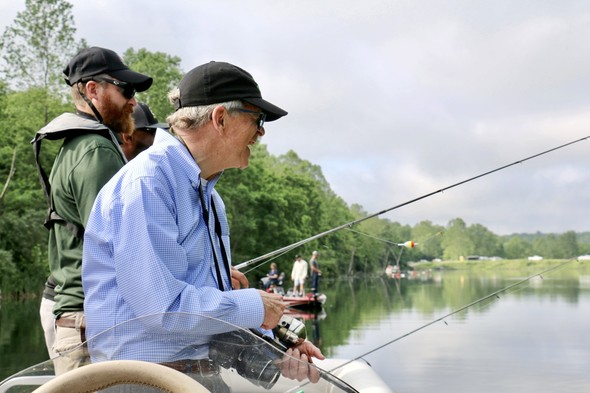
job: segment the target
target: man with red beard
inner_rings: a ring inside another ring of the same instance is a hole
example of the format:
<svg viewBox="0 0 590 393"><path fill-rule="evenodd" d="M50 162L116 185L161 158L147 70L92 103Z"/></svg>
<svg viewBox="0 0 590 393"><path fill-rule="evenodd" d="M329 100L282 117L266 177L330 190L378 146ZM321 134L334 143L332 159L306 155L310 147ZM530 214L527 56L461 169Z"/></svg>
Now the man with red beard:
<svg viewBox="0 0 590 393"><path fill-rule="evenodd" d="M121 149L121 135L132 133L135 127L132 114L137 103L134 97L135 93L147 90L152 85L152 78L129 69L114 51L98 47L82 49L64 69L65 81L70 87L77 113L65 113L53 120L38 132L33 141L41 183L48 201L49 210L45 225L49 230L49 245L48 249L51 278L55 281L53 314L55 319L55 340L52 350L54 354L61 355L85 341L84 295L81 278L83 234L94 200L102 187L127 161ZM40 146L42 139L64 139L48 177L39 163ZM87 360L87 349L81 346L77 350L54 359L56 374L61 374L82 364Z"/></svg>

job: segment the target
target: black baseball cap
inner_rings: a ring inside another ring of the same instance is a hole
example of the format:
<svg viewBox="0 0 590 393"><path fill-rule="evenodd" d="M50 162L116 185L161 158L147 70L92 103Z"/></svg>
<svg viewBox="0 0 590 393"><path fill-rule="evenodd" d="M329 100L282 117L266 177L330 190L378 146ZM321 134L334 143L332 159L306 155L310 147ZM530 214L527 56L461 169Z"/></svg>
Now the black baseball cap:
<svg viewBox="0 0 590 393"><path fill-rule="evenodd" d="M183 77L178 86L180 93L180 98L176 105L176 109L193 106L208 105L237 100L244 101L261 109L266 115L266 121L273 121L287 115L286 111L263 99L259 87L250 73L234 65L224 62L211 61L211 62L195 67Z"/></svg>
<svg viewBox="0 0 590 393"><path fill-rule="evenodd" d="M146 75L130 70L128 66L124 64L120 56L113 51L108 49L97 47L92 47L83 49L74 56L62 72L66 75L65 81L70 87L78 82L88 80L93 76L101 74L107 74L118 80L132 84L137 92L141 92L147 90L152 85L153 79Z"/></svg>
<svg viewBox="0 0 590 393"><path fill-rule="evenodd" d="M133 116L135 124L135 129L152 129L159 128L168 129L169 125L166 123L158 123L158 121L153 114L148 105L142 102L138 102L134 109Z"/></svg>

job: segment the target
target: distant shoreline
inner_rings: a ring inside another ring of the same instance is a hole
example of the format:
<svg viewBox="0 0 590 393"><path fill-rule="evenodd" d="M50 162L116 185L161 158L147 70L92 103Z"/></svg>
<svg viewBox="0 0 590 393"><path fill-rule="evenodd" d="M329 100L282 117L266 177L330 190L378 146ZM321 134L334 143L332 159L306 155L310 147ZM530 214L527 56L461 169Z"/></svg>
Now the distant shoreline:
<svg viewBox="0 0 590 393"><path fill-rule="evenodd" d="M489 260L479 260L428 262L417 262L410 265L415 270L428 270L433 269L456 270L476 270L480 271L503 270L516 270L529 269L533 271L541 271L554 267L558 270L567 269L579 269L580 272L584 272L590 274L590 261L586 260L578 260L574 259L549 259L537 261L530 261L527 259L511 259Z"/></svg>

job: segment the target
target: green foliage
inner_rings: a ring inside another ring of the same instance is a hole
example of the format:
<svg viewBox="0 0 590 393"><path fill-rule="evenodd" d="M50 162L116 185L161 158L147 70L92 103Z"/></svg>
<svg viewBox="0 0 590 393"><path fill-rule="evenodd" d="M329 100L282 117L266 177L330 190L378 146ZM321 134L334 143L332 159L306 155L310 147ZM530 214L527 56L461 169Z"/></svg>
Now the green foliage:
<svg viewBox="0 0 590 393"><path fill-rule="evenodd" d="M578 242L581 243L590 244L590 232L579 232L581 233L576 233Z"/></svg>
<svg viewBox="0 0 590 393"><path fill-rule="evenodd" d="M414 260L414 254L409 250L396 245L409 240L411 236L411 228L408 226L403 226L398 223L383 219L373 218L375 219L366 220L357 225L358 232L354 233L357 235L362 234L363 238L357 237L354 261L354 266L349 268L348 273L361 272L383 271L387 265L396 265L405 266L408 260Z"/></svg>
<svg viewBox="0 0 590 393"><path fill-rule="evenodd" d="M32 149L30 142L37 131L44 126L44 111L46 107L50 117L55 117L69 107L56 97L48 96L45 90L37 88L33 88L26 91L10 93L5 96L3 101L5 105L1 110L4 115L0 120L0 127L3 131L0 135L0 179L5 179L8 174L11 157L15 146L17 150L16 171L3 202L3 208L15 211L44 208L45 204L40 187ZM48 170L50 169L59 145L58 143L44 143L42 153L42 164Z"/></svg>
<svg viewBox="0 0 590 393"><path fill-rule="evenodd" d="M522 258L528 255L532 255L531 249L531 244L520 237L514 236L509 239L504 245L504 257L509 259L513 259Z"/></svg>
<svg viewBox="0 0 590 393"><path fill-rule="evenodd" d="M6 288L11 283L12 279L16 276L17 270L14 264L12 254L11 252L0 248L0 288Z"/></svg>
<svg viewBox="0 0 590 393"><path fill-rule="evenodd" d="M546 258L571 258L579 255L578 245L575 232L569 231L559 235L553 234L549 234L544 237L534 239L532 243L532 252L535 254L540 255Z"/></svg>
<svg viewBox="0 0 590 393"><path fill-rule="evenodd" d="M0 248L4 253L2 264L2 289L15 294L39 293L47 274L47 231L43 225L46 208L46 203L41 190L30 142L36 131L44 125L45 112L53 117L64 111L68 106L58 97L53 97L44 89L32 88L26 91L10 92L3 90L0 94L0 127L3 131L0 135L0 185L3 186L8 176L13 152L16 147L15 171L0 205ZM60 143L45 142L42 151L42 161L45 168L50 169ZM10 260L5 256L10 254Z"/></svg>
<svg viewBox="0 0 590 393"><path fill-rule="evenodd" d="M483 256L499 256L503 254L503 250L501 242L498 236L494 234L482 225L480 224L472 224L467 230L469 238L473 246L473 252L478 255Z"/></svg>
<svg viewBox="0 0 590 393"><path fill-rule="evenodd" d="M125 51L123 57L125 62L132 70L143 73L152 77L154 81L149 90L138 94L137 99L147 104L160 122L164 122L167 116L171 113L173 109L167 98L168 92L178 84L181 79L183 74L180 68L181 58L160 52L151 52L144 48L135 51L132 47Z"/></svg>
<svg viewBox="0 0 590 393"><path fill-rule="evenodd" d="M2 72L7 80L11 80L19 89L40 88L57 95L63 85L63 76L61 72L64 66L76 52L78 48L74 38L76 30L72 12L72 5L64 0L25 0L26 9L18 13L12 25L8 26L0 39L0 48L4 62Z"/></svg>
<svg viewBox="0 0 590 393"><path fill-rule="evenodd" d="M19 294L40 293L43 283L47 277L48 269L46 248L47 238L47 232L43 225L44 211L29 210L19 213L15 211L4 211L0 216L0 269L2 289L9 293Z"/></svg>
<svg viewBox="0 0 590 393"><path fill-rule="evenodd" d="M466 224L461 218L455 218L449 222L449 223L443 237L442 244L444 251L443 253L444 259L460 259L461 257L465 257L474 253L475 247L472 240L470 239Z"/></svg>
<svg viewBox="0 0 590 393"><path fill-rule="evenodd" d="M558 258L571 258L575 257L579 255L579 251L576 232L572 231L567 231L557 237L557 243L555 249L556 252L553 257Z"/></svg>
<svg viewBox="0 0 590 393"><path fill-rule="evenodd" d="M426 220L418 223L412 229L412 235L411 239L417 243L415 260L431 260L435 258L442 258L443 254L442 241L442 237L445 228L441 226L432 224L431 221Z"/></svg>

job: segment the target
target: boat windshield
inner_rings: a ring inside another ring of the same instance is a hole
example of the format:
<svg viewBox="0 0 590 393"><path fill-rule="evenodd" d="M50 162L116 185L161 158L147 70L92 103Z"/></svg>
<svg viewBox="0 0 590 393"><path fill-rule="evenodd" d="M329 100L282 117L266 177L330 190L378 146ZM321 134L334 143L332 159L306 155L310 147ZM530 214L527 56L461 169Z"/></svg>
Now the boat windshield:
<svg viewBox="0 0 590 393"><path fill-rule="evenodd" d="M65 364L80 367L93 363L117 360L137 360L162 364L191 376L212 391L245 392L357 392L348 382L317 366L288 356L285 351L287 345L279 336L241 328L208 316L184 313L163 313L144 316L118 324L88 339L84 348L74 348L56 358L23 370L0 383L0 392L7 391L6 386L13 384L32 385L35 380L38 385L49 379ZM120 385L115 388L109 388L108 392L161 391L149 388ZM31 386L29 390L22 390L22 385L18 392L31 392L38 386ZM215 388L220 384L227 386L227 390ZM301 372L297 376L292 372L297 369ZM303 370L307 377L300 380Z"/></svg>

